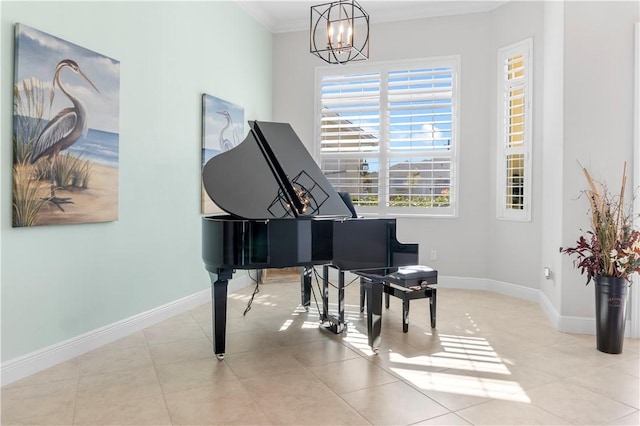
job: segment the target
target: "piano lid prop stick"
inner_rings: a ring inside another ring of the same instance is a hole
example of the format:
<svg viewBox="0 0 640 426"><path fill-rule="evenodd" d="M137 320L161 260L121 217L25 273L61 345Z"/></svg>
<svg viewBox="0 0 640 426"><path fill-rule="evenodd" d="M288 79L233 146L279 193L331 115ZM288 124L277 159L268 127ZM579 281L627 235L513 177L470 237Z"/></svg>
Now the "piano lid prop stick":
<svg viewBox="0 0 640 426"><path fill-rule="evenodd" d="M281 188L285 189L284 193L288 200L288 206L293 205L292 211L295 217L298 217L305 209L288 177L284 171L271 148L267 142L265 137L255 121L250 122L251 131L255 138L269 165Z"/></svg>

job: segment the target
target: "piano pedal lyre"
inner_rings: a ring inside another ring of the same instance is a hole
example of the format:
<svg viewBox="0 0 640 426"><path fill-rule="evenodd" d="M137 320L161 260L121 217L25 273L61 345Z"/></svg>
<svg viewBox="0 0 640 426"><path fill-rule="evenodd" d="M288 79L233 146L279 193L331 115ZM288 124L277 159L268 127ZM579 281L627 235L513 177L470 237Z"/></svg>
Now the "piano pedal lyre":
<svg viewBox="0 0 640 426"><path fill-rule="evenodd" d="M341 334L347 332L348 326L346 322L342 322L338 319L330 315L329 317L324 319L321 323L322 327L327 330L335 334Z"/></svg>

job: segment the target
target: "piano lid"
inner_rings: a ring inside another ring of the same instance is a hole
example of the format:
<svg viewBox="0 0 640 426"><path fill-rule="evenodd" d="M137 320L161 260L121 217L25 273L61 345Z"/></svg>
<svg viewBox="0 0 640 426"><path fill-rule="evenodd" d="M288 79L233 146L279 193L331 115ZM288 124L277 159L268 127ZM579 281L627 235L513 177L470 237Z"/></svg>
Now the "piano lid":
<svg viewBox="0 0 640 426"><path fill-rule="evenodd" d="M280 123L249 121L251 129L244 141L232 149L211 158L203 167L203 181L205 189L210 198L223 210L235 216L248 219L290 218L316 216L351 217L351 212L317 165L292 128L288 123Z"/></svg>

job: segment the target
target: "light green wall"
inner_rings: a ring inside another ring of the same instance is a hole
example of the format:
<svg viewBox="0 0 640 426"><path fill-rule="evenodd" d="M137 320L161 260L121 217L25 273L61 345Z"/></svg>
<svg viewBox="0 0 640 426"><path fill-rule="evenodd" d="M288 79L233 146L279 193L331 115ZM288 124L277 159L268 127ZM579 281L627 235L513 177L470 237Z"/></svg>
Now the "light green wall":
<svg viewBox="0 0 640 426"><path fill-rule="evenodd" d="M3 2L1 6L1 130L0 193L2 362L6 361L132 316L208 288L210 283L201 260L200 208L201 94L207 93L244 106L246 119L270 120L272 113L272 35L231 2ZM11 195L13 48L15 23L23 23L120 61L120 181L119 220L111 223L11 228Z"/></svg>

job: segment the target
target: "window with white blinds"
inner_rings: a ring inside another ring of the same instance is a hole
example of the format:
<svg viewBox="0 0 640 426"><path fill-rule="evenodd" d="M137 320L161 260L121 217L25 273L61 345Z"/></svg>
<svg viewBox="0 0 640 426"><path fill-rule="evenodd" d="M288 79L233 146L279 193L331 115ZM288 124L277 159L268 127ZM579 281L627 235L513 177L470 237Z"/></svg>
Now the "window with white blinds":
<svg viewBox="0 0 640 426"><path fill-rule="evenodd" d="M459 57L450 57L401 63L372 63L356 67L326 67L318 69L316 105L318 127L316 145L321 168L336 190L349 192L360 213L427 214L452 216L456 214L457 186L455 179L457 166L456 150L458 79Z"/></svg>
<svg viewBox="0 0 640 426"><path fill-rule="evenodd" d="M503 219L529 221L531 217L531 145L532 51L532 38L498 50L499 91L498 120L498 157L497 167L498 185L497 192L498 196L497 217Z"/></svg>

